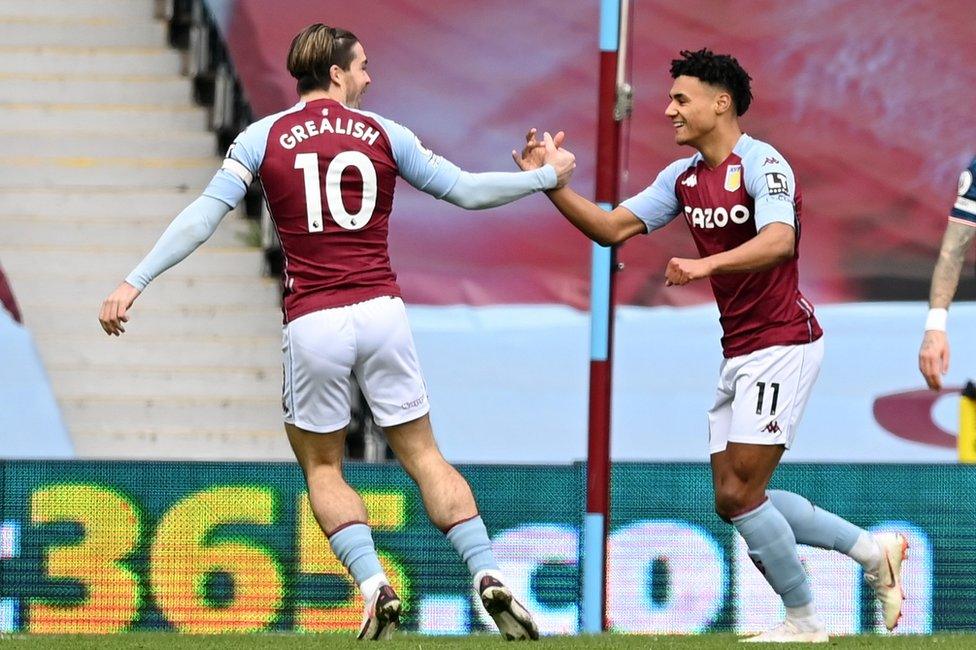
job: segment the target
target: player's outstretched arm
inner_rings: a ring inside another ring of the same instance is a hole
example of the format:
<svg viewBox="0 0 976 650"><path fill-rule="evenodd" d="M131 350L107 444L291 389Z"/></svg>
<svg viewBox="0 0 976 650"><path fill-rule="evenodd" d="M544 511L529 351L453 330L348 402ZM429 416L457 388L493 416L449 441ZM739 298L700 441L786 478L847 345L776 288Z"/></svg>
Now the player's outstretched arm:
<svg viewBox="0 0 976 650"><path fill-rule="evenodd" d="M545 192L553 204L568 221L587 237L601 245L608 246L619 244L638 234L646 232L644 223L625 207L619 206L611 211L607 211L575 192L571 187L567 187Z"/></svg>
<svg viewBox="0 0 976 650"><path fill-rule="evenodd" d="M541 165L534 169L526 169L521 172L495 172L473 173L460 170L457 179L452 188L441 198L466 209L482 209L503 205L523 197L531 193L561 187L568 183L575 168L575 157L571 152L554 146L547 148L543 145L541 155Z"/></svg>
<svg viewBox="0 0 976 650"><path fill-rule="evenodd" d="M772 222L762 228L757 235L735 248L700 259L672 258L668 263L665 274L667 286L678 286L713 275L719 274L762 271L773 267L793 257L795 253L795 232L792 226L781 222Z"/></svg>
<svg viewBox="0 0 976 650"><path fill-rule="evenodd" d="M181 212L163 233L151 251L114 291L103 302L98 319L106 334L118 336L126 331L122 323L128 322L128 311L141 292L155 277L184 259L213 234L222 219L231 208L226 202L203 194Z"/></svg>
<svg viewBox="0 0 976 650"><path fill-rule="evenodd" d="M555 189L546 192L547 196L568 221L589 238L604 246L619 244L637 234L645 232L645 225L629 210L620 206L611 211L606 211L577 193L565 183ZM513 150L513 157L517 165L524 170L534 169L544 163L546 157L556 151L562 151L561 146L565 136L561 130L552 138L549 133L545 133L543 141L536 140L536 130L531 128L526 137L526 144L521 154Z"/></svg>
<svg viewBox="0 0 976 650"><path fill-rule="evenodd" d="M418 190L466 209L482 209L500 206L537 192L555 188L568 181L575 166L575 158L571 153L561 149L545 155L544 164L533 169L519 172L494 172L474 173L466 172L453 163L427 149L411 130L395 122L372 114L385 128L390 139L399 175Z"/></svg>
<svg viewBox="0 0 976 650"><path fill-rule="evenodd" d="M950 349L946 331L947 311L956 292L967 249L976 237L976 228L967 224L949 221L942 242L939 256L933 274L929 299L930 310L925 332L919 353L919 368L929 388L940 391L942 385L942 377L949 371Z"/></svg>

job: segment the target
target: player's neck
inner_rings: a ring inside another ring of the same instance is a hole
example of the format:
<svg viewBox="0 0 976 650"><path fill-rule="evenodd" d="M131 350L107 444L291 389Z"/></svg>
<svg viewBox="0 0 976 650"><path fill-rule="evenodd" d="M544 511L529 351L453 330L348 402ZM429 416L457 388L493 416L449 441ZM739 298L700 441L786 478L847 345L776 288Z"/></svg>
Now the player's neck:
<svg viewBox="0 0 976 650"><path fill-rule="evenodd" d="M331 99L345 105L344 96L344 92L334 84L329 90L317 89L301 94L299 98L301 102L307 103L313 101L323 99Z"/></svg>
<svg viewBox="0 0 976 650"><path fill-rule="evenodd" d="M722 164L731 154L742 134L737 125L726 129L715 129L701 143L696 143L695 147L702 155L707 166L714 169Z"/></svg>

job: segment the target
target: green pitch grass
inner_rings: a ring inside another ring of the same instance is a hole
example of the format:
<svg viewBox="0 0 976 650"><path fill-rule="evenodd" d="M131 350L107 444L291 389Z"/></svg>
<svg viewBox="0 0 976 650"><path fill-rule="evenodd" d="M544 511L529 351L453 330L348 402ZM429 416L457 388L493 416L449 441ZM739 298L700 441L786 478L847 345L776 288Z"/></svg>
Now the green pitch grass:
<svg viewBox="0 0 976 650"><path fill-rule="evenodd" d="M163 633L130 633L110 636L78 636L0 635L0 644L6 650L21 647L60 649L64 648L101 650L126 649L244 650L270 648L274 650L309 649L322 650L364 649L364 645L350 636L277 634L198 636ZM652 648L656 650L685 649L740 648L735 635L717 634L679 637L673 636L650 636L610 635L571 637L547 637L537 643L526 646L514 646L495 636L436 637L403 634L377 647L387 650L419 650L505 648L512 650L517 647L536 648L547 650ZM905 649L934 646L940 649L976 648L976 635L940 634L929 636L893 637L875 636L840 637L821 647ZM776 644L777 648L809 648L809 644Z"/></svg>

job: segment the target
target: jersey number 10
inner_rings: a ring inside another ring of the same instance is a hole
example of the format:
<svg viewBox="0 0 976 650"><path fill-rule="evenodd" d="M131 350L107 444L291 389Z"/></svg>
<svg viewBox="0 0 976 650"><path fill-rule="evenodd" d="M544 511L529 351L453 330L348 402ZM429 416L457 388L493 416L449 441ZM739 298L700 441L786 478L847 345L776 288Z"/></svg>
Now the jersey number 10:
<svg viewBox="0 0 976 650"><path fill-rule="evenodd" d="M339 227L349 230L359 230L369 222L374 212L377 196L377 179L375 167L370 159L363 153L356 151L345 151L332 158L327 169L324 186L328 213ZM298 153L295 158L294 169L302 169L304 182L308 228L308 232L323 232L322 186L320 181L318 153ZM346 209L342 199L341 182L343 172L350 166L355 167L360 172L362 179L362 201L359 211L351 215Z"/></svg>

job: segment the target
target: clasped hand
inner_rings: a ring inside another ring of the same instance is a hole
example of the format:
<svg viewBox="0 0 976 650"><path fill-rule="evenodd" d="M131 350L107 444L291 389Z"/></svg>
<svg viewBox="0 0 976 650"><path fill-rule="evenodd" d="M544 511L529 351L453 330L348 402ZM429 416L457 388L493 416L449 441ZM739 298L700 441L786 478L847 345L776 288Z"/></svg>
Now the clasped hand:
<svg viewBox="0 0 976 650"><path fill-rule="evenodd" d="M521 170L527 171L539 168L546 164L552 165L556 172L557 178L557 184L556 189L563 187L568 183L576 166L574 153L560 147L565 139L565 133L559 130L554 137L545 132L541 141L536 138L537 130L533 127L526 135L526 143L521 153L515 150L512 151L512 157Z"/></svg>

